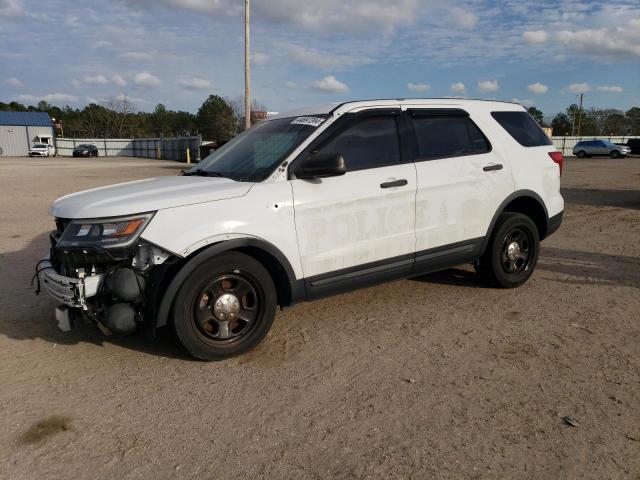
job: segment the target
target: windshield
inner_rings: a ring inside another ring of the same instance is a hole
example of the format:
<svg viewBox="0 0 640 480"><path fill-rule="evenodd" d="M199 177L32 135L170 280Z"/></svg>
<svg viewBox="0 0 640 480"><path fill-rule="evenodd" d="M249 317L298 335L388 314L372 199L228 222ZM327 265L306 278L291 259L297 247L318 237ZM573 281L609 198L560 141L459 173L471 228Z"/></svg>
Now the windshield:
<svg viewBox="0 0 640 480"><path fill-rule="evenodd" d="M80 145L77 147L76 148L82 149L86 149L91 148L91 145L82 144L84 145Z"/></svg>
<svg viewBox="0 0 640 480"><path fill-rule="evenodd" d="M46 148L47 146L48 145L40 144L36 144L32 147L35 148Z"/></svg>
<svg viewBox="0 0 640 480"><path fill-rule="evenodd" d="M217 150L213 152L195 167L185 173L189 175L195 175L200 174L226 177L237 181L256 182L266 179L281 162L312 133L325 120L326 115L309 117L292 117L261 122L238 136Z"/></svg>

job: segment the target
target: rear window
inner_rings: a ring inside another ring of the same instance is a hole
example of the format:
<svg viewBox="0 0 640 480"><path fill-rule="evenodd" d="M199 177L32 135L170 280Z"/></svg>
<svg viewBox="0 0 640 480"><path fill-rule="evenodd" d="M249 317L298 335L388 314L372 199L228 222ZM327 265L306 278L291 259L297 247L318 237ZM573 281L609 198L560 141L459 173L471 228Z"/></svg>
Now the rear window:
<svg viewBox="0 0 640 480"><path fill-rule="evenodd" d="M492 112L491 114L496 121L519 143L523 146L527 147L531 147L551 145L551 141L533 118L526 112Z"/></svg>
<svg viewBox="0 0 640 480"><path fill-rule="evenodd" d="M492 148L482 133L474 123L466 116L427 116L423 117L417 116L413 120L418 148L418 160L423 160L481 154L489 152Z"/></svg>

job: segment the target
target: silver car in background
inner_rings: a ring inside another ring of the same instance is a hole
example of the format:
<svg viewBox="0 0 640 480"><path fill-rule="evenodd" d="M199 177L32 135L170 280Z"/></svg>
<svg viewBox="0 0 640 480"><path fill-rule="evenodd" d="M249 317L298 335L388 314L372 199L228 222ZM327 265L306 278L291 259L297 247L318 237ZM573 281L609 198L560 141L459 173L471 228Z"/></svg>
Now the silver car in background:
<svg viewBox="0 0 640 480"><path fill-rule="evenodd" d="M629 154L631 150L628 146L615 144L606 140L593 140L589 141L580 141L573 147L573 154L580 158L587 158L593 156L608 156L612 158L617 158L625 156Z"/></svg>

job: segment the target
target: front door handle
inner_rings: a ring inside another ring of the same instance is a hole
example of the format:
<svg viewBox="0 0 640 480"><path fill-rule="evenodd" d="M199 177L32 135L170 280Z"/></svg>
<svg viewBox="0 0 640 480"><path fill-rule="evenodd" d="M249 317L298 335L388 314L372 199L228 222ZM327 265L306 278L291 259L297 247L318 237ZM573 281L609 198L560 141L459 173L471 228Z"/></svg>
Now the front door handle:
<svg viewBox="0 0 640 480"><path fill-rule="evenodd" d="M490 165L483 167L483 171L487 172L488 171L495 171L500 170L504 167L503 166L502 164L493 164L495 165Z"/></svg>
<svg viewBox="0 0 640 480"><path fill-rule="evenodd" d="M385 182L380 184L380 188L388 188L405 186L409 183L406 179L402 179L398 180Z"/></svg>

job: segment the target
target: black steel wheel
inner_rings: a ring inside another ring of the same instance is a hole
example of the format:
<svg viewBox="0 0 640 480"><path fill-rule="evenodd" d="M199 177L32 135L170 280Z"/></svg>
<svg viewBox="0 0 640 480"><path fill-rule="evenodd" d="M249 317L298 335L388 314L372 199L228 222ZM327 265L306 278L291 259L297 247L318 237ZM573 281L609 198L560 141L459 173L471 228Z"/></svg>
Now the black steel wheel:
<svg viewBox="0 0 640 480"><path fill-rule="evenodd" d="M258 288L249 277L233 274L225 274L217 277L198 294L194 298L193 310L194 320L198 331L205 339L220 342L232 342L247 334L249 330L255 326L260 306Z"/></svg>
<svg viewBox="0 0 640 480"><path fill-rule="evenodd" d="M204 360L217 360L240 354L252 348L260 342L268 332L274 319L277 302L276 290L270 275L258 261L247 255L237 252L228 252L208 260L194 270L185 281L177 293L174 305L174 322L177 335L180 341L193 357Z"/></svg>
<svg viewBox="0 0 640 480"><path fill-rule="evenodd" d="M586 152L582 150L581 150L577 152L576 155L579 158L586 158Z"/></svg>
<svg viewBox="0 0 640 480"><path fill-rule="evenodd" d="M614 159L619 158L622 156L618 150L612 150L610 153L610 158Z"/></svg>
<svg viewBox="0 0 640 480"><path fill-rule="evenodd" d="M531 250L533 243L532 232L527 229L519 228L514 228L508 232L502 243L500 254L500 263L505 273L510 274L518 274L525 271L529 268L532 259Z"/></svg>
<svg viewBox="0 0 640 480"><path fill-rule="evenodd" d="M484 255L476 262L476 270L491 284L503 288L514 288L526 282L533 272L537 263L539 251L539 234L535 223L527 216L517 213L506 212L500 216L492 233Z"/></svg>

